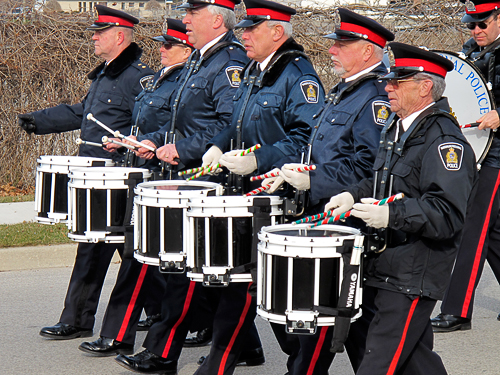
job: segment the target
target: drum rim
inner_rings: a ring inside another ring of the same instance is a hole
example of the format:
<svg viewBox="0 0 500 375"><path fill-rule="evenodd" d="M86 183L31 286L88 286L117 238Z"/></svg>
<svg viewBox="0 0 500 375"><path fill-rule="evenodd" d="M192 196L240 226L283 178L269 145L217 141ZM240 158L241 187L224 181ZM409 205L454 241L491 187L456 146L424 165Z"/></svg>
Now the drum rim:
<svg viewBox="0 0 500 375"><path fill-rule="evenodd" d="M150 170L146 168L128 167L123 167L106 166L102 167L93 167L89 168L85 167L78 167L72 168L69 172L69 178L79 180L121 180L128 179L129 173L142 173L144 178L149 178L152 174ZM107 175L102 175L107 172ZM125 174L125 172L129 172Z"/></svg>
<svg viewBox="0 0 500 375"><path fill-rule="evenodd" d="M225 208L230 207L234 208L243 207L251 207L254 198L270 198L271 202L271 206L280 205L283 201L282 197L274 195L264 196L224 196L220 196L211 196L200 198L195 198L191 199L190 204L191 210L200 208ZM242 201L245 203L251 203L249 204L235 204L231 201L237 202ZM212 201L208 203L204 202L202 205L201 201L208 199ZM222 199L226 199L229 203L224 202L216 202Z"/></svg>
<svg viewBox="0 0 500 375"><path fill-rule="evenodd" d="M49 165L67 166L71 167L73 166L77 168L79 167L84 168L89 167L93 167L90 165L86 165L90 162L97 161L109 162L109 165L105 165L105 167L110 167L115 165L115 162L111 159L94 157L78 156L51 155L50 155L40 155L37 159L37 163L41 165L38 167ZM51 158L56 158L61 160L50 162L53 160L42 160L42 158L46 159ZM81 161L81 163L73 163L76 161ZM97 166L92 168L98 168Z"/></svg>
<svg viewBox="0 0 500 375"><path fill-rule="evenodd" d="M461 57L459 53L450 51L441 50L437 49L430 50L435 53L439 53L448 54L457 58L464 62L481 77L483 83L487 89L488 97L489 95L490 102L496 106L496 102L495 97L493 91L488 88L487 84L488 82L484 76L478 68L470 61ZM488 141L485 148L480 156L477 160L476 165L480 166L486 157L491 147L493 140L494 136L494 132L489 129L488 128L489 132ZM494 110L495 108L490 109Z"/></svg>

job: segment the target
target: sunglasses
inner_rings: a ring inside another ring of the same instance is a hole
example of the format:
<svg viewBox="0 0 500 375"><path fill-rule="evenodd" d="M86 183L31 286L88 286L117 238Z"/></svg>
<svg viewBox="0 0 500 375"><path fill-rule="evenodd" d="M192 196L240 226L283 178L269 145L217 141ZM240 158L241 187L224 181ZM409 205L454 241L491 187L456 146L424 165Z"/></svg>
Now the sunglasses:
<svg viewBox="0 0 500 375"><path fill-rule="evenodd" d="M493 22L493 20L487 23L483 21L479 22L470 22L466 24L467 28L471 30L473 30L477 27L476 26L483 30L487 28L489 25L489 24Z"/></svg>
<svg viewBox="0 0 500 375"><path fill-rule="evenodd" d="M162 45L164 49L168 50L172 48L173 46L178 45L180 44L178 43L164 42Z"/></svg>
<svg viewBox="0 0 500 375"><path fill-rule="evenodd" d="M398 88L400 84L400 83L405 82L415 81L419 81L426 80L422 78L416 79L410 78L408 79L390 79L386 80L387 84L388 84L396 88Z"/></svg>

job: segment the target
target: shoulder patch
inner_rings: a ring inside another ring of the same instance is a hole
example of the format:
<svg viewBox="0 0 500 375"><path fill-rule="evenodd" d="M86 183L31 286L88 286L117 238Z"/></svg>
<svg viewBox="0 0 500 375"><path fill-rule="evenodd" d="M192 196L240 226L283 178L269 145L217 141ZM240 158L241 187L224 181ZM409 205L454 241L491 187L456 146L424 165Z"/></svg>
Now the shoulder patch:
<svg viewBox="0 0 500 375"><path fill-rule="evenodd" d="M300 86L305 99L308 103L318 103L318 100L319 86L317 82L310 80L305 80L300 83Z"/></svg>
<svg viewBox="0 0 500 375"><path fill-rule="evenodd" d="M230 66L225 69L226 75L231 86L232 87L239 87L241 83L241 81L240 74L243 68L239 66Z"/></svg>
<svg viewBox="0 0 500 375"><path fill-rule="evenodd" d="M377 125L385 126L386 122L388 118L391 113L390 107L390 103L383 101L376 101L372 102L372 110L374 121Z"/></svg>
<svg viewBox="0 0 500 375"><path fill-rule="evenodd" d="M464 148L461 144L453 142L449 142L447 143L443 143L438 146L438 150L443 164L446 170L452 171L456 171L460 170L462 162L463 152Z"/></svg>
<svg viewBox="0 0 500 375"><path fill-rule="evenodd" d="M142 87L142 89L145 89L151 81L151 84L154 77L153 75L148 75L146 76L145 76L140 79L140 83Z"/></svg>

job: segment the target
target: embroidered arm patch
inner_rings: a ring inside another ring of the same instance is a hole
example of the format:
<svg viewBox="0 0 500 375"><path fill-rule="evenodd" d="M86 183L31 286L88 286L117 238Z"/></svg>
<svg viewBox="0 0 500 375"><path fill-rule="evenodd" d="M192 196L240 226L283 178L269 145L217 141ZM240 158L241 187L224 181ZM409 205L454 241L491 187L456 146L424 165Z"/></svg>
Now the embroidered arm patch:
<svg viewBox="0 0 500 375"><path fill-rule="evenodd" d="M443 164L446 170L452 171L456 171L460 170L462 162L463 152L463 145L457 143L451 142L446 143L438 145L438 150Z"/></svg>
<svg viewBox="0 0 500 375"><path fill-rule="evenodd" d="M300 86L305 99L308 103L318 103L318 100L319 86L317 82L310 80L305 80L300 83Z"/></svg>
<svg viewBox="0 0 500 375"><path fill-rule="evenodd" d="M241 83L240 72L242 71L242 67L238 66L230 66L225 69L226 75L231 86L232 87L239 87Z"/></svg>
<svg viewBox="0 0 500 375"><path fill-rule="evenodd" d="M390 103L383 101L376 101L372 102L372 109L374 121L377 125L385 126L386 122L388 118L391 113L390 107Z"/></svg>
<svg viewBox="0 0 500 375"><path fill-rule="evenodd" d="M140 79L140 83L143 90L144 89L148 86L149 81L150 82L152 83L154 76L152 75L147 75L149 76L145 76Z"/></svg>

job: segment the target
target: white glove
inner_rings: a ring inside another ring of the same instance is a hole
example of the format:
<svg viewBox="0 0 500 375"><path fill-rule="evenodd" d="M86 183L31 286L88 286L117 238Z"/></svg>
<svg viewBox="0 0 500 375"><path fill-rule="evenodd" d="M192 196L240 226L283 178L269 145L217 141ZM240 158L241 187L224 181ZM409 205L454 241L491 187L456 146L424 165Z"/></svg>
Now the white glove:
<svg viewBox="0 0 500 375"><path fill-rule="evenodd" d="M276 176L278 177L273 177L267 178L263 180L261 186L263 187L269 184L272 184L271 188L267 190L267 193L271 194L273 193L283 184L284 180L281 176ZM267 173L273 173L280 172L280 168L276 168Z"/></svg>
<svg viewBox="0 0 500 375"><path fill-rule="evenodd" d="M223 154L220 158L219 162L221 166L225 166L229 171L239 175L247 175L251 173L257 169L257 162L255 154L253 152L243 156L238 156L245 150L233 150Z"/></svg>
<svg viewBox="0 0 500 375"><path fill-rule="evenodd" d="M221 157L223 153L222 152L218 147L214 145L215 146L211 146L209 150L203 155L202 160L202 167L214 167L219 163L220 157ZM209 173L211 175L220 173L223 170L220 168L218 168Z"/></svg>
<svg viewBox="0 0 500 375"><path fill-rule="evenodd" d="M354 204L351 212L351 216L357 217L361 219L369 226L375 228L387 228L389 221L389 205L373 205L372 203L376 201L376 199L370 198L363 198L360 203Z"/></svg>
<svg viewBox="0 0 500 375"><path fill-rule="evenodd" d="M297 189L301 191L310 189L310 180L309 171L303 172L297 172L292 170L294 169L307 166L304 164L284 164L281 169L280 175L284 180Z"/></svg>
<svg viewBox="0 0 500 375"><path fill-rule="evenodd" d="M336 216L340 214L344 213L351 209L354 204L354 199L351 194L347 192L344 192L339 194L332 197L325 207L325 211L333 210L332 216Z"/></svg>

